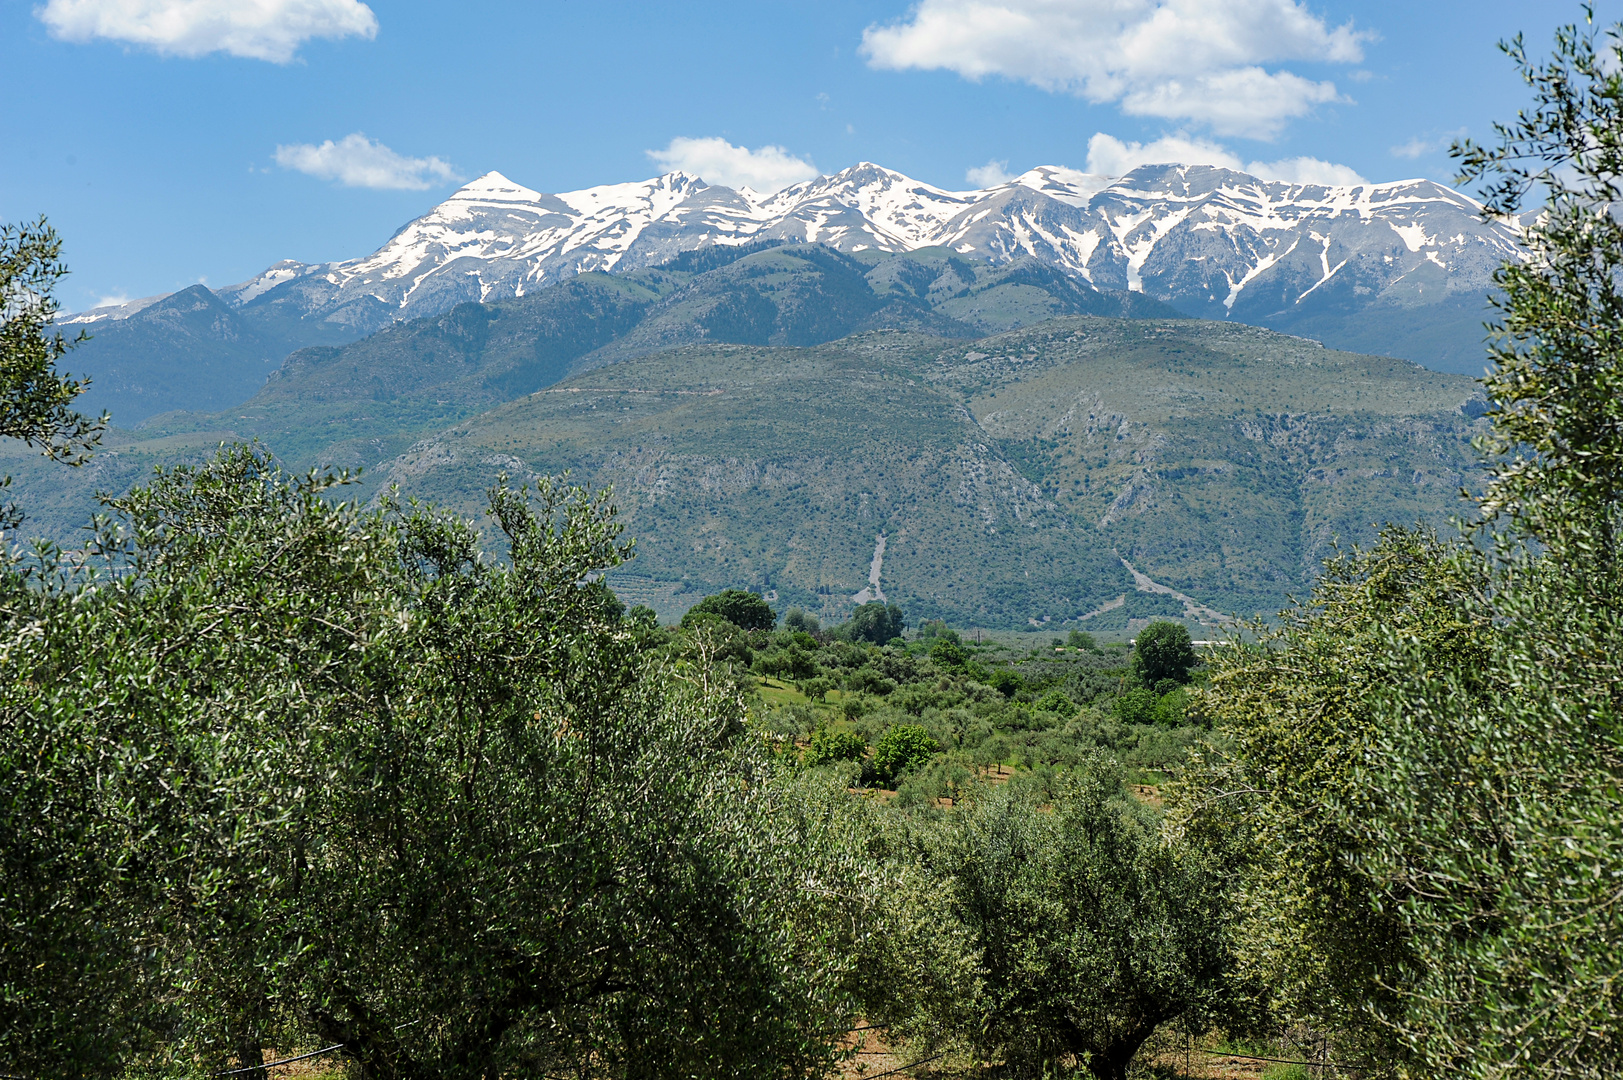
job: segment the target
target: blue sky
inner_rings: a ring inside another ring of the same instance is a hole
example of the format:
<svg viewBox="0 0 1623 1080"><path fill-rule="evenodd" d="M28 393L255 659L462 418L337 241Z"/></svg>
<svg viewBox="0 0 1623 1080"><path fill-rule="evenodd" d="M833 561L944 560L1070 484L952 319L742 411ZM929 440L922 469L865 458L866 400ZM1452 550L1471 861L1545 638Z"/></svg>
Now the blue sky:
<svg viewBox="0 0 1623 1080"><path fill-rule="evenodd" d="M1041 164L1114 167L1179 149L1288 176L1451 177L1444 146L1457 131L1481 136L1528 100L1495 41L1521 30L1542 54L1556 25L1579 17L1577 4L1438 0L1368 3L1261 0L970 0L786 3L399 3L382 0L260 0L261 21L247 24L234 0L0 0L0 221L47 214L64 237L72 274L60 291L66 307L245 279L279 258L319 261L364 255L467 179L492 169L545 192L644 178L672 164L766 187L869 159L945 188L969 188ZM1601 19L1623 16L1623 0L1600 5Z"/></svg>

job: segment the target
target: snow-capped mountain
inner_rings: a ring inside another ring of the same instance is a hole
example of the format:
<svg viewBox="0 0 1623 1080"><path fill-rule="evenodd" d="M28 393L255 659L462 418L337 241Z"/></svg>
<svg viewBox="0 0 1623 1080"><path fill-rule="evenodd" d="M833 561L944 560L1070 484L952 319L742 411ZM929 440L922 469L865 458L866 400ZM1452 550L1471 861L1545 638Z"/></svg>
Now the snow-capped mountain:
<svg viewBox="0 0 1623 1080"><path fill-rule="evenodd" d="M1290 328L1319 314L1381 304L1411 309L1457 298L1478 308L1494 267L1519 251L1513 229L1481 220L1479 203L1427 179L1351 186L1286 184L1209 166L1146 165L1118 179L1041 166L995 188L946 191L872 164L864 163L769 194L724 188L683 173L559 194L536 193L493 171L472 181L364 258L328 264L278 263L249 281L215 291L230 306L274 303L307 318L366 332L399 319L439 313L462 301L513 298L580 272L626 270L662 263L685 250L771 239L822 243L850 252L947 246L962 256L1001 262L1029 256L1062 268L1101 289L1142 291L1194 315ZM135 304L83 313L68 322L127 318Z"/></svg>

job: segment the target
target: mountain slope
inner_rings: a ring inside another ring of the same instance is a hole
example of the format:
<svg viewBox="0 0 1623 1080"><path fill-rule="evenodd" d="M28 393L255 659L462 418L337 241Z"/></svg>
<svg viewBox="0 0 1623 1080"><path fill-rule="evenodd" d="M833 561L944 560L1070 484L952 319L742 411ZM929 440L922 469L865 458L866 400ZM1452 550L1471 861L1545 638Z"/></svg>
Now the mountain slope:
<svg viewBox="0 0 1623 1080"><path fill-rule="evenodd" d="M1480 427L1481 401L1472 382L1389 359L1340 353L1271 332L1208 322L1115 320L1076 317L958 345L900 333L868 333L813 349L689 346L590 371L417 443L377 480L470 512L496 470L522 477L563 471L594 486L613 484L629 532L641 538L634 585L669 608L725 585L750 585L839 618L865 586L878 535L885 534L880 587L915 614L984 625L1115 626L1153 614L1181 614L1184 606L1123 581L1118 554L1151 579L1221 611L1270 612L1310 585L1332 544L1367 541L1384 521L1442 523L1467 509L1457 494L1481 475L1469 439Z"/></svg>
<svg viewBox="0 0 1623 1080"><path fill-rule="evenodd" d="M71 371L92 375L92 385L80 402L80 408L93 414L108 410L121 425L132 426L154 414L179 409L215 411L247 399L262 387L290 350L318 341L341 342L355 337L337 328L315 328L314 333L288 333L269 312L233 308L200 284L156 300L118 318L102 320L86 325L66 322L70 331L81 325L93 335L70 353L66 364Z"/></svg>
<svg viewBox="0 0 1623 1080"><path fill-rule="evenodd" d="M985 329L1077 311L1176 313L1148 298L1085 290L1049 267L1015 264L989 272L928 251L897 256L872 253L859 260L821 245L767 245L689 252L657 268L612 275L590 271L518 299L495 304L465 303L442 315L403 322L341 348L311 348L294 353L253 398L220 415L166 415L147 426L152 436L228 426L274 441L280 453L299 465L370 466L386 460L420 436L553 383L570 373L689 343L816 345L866 328L912 329L941 336L975 337ZM969 304L960 320L937 313L932 305Z"/></svg>
<svg viewBox="0 0 1623 1080"><path fill-rule="evenodd" d="M700 595L727 586L752 586L835 619L852 609L878 559L878 589L917 617L941 616L963 625L1122 628L1151 615L1206 614L1134 582L1125 565L1220 612L1267 613L1310 585L1331 543L1366 541L1383 521L1445 523L1480 472L1468 440L1481 426L1482 399L1472 382L1387 358L1351 355L1266 330L1213 321L1069 316L969 341L880 329L805 348L701 341L601 364L592 338L566 335L589 307L604 325L642 318L710 279L704 274L585 275L524 301L461 307L346 348L305 353L240 412L168 419L136 435L117 431L88 467L75 471L4 453L35 527L67 540L93 508L94 491L120 492L158 465L200 458L223 438L257 436L299 469L317 462L368 467L355 497L369 498L388 484L471 515L499 471L521 479L564 472L594 487L611 484L641 555L615 582L671 616ZM500 405L491 384L546 352L572 375ZM783 251L747 255L768 267Z"/></svg>
<svg viewBox="0 0 1623 1080"><path fill-rule="evenodd" d="M1229 324L1058 320L1047 324L946 350L927 380L955 393L1006 455L1062 509L1097 528L1113 547L1149 577L1229 611L1273 612L1292 591L1304 592L1335 543L1362 542L1385 522L1446 524L1449 516L1469 511L1457 494L1478 481L1482 464L1470 443L1486 405L1473 382L1393 359L1344 353L1260 329Z"/></svg>
<svg viewBox="0 0 1623 1080"><path fill-rule="evenodd" d="M686 589L690 602L724 582L747 584L772 592L780 606L795 604L832 614L850 609L868 581L881 535L879 590L918 618L940 613L961 624L1018 625L1032 610L1090 610L1131 587L1125 570L1084 526L1079 526L1006 463L954 401L923 386L912 372L938 345L933 339L882 331L810 350L700 344L616 364L507 405L411 448L381 480L469 513L498 469L520 476L565 470L593 487L612 482L628 531L639 539L632 587Z"/></svg>

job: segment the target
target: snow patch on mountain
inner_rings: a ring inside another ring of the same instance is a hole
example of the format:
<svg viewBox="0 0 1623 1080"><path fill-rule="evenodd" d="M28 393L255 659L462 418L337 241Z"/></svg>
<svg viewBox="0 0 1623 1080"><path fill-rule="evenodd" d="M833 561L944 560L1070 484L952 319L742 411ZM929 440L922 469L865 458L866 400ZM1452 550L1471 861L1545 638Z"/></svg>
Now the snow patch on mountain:
<svg viewBox="0 0 1623 1080"><path fill-rule="evenodd" d="M493 171L470 181L364 258L321 264L282 261L246 282L215 290L227 304L292 303L303 318L331 319L369 330L397 319L436 314L464 301L513 298L574 274L658 265L687 250L762 240L823 243L845 251L906 251L942 245L963 256L999 263L1030 256L1102 288L1145 292L1195 314L1246 319L1251 308L1320 302L1330 292L1414 302L1489 288L1492 268L1520 253L1512 226L1482 221L1476 201L1428 180L1334 186L1273 181L1214 166L1153 165L1114 178L1053 166L1038 167L996 186L970 191L944 190L866 161L839 173L807 180L768 194L711 185L686 172L556 194L537 192ZM127 316L150 299L73 316L80 323Z"/></svg>

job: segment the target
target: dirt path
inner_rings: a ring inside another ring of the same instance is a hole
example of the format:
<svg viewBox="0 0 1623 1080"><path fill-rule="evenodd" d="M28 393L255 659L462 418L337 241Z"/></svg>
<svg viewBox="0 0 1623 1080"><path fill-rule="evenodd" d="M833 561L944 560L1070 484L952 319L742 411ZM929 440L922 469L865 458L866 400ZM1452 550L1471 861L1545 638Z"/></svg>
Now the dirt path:
<svg viewBox="0 0 1623 1080"><path fill-rule="evenodd" d="M869 585L852 597L855 602L861 604L876 600L885 603L886 598L880 584L880 577L887 538L885 533L878 534L868 579Z"/></svg>

